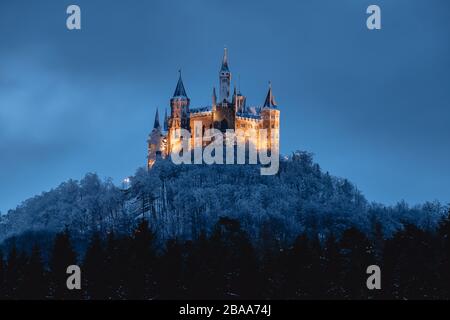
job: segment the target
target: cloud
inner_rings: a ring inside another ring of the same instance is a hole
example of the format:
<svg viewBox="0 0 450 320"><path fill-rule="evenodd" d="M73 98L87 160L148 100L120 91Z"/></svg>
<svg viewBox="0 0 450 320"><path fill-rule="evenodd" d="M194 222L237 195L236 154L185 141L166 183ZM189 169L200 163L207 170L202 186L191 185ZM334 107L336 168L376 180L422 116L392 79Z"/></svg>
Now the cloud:
<svg viewBox="0 0 450 320"><path fill-rule="evenodd" d="M80 0L83 24L81 32L70 32L65 27L66 1L0 0L0 143L0 174L13 170L24 170L32 166L43 172L50 171L81 176L88 170L104 170L107 175L123 175L127 165L145 163L145 140L152 123L155 107L166 108L176 82L177 71L181 66L193 107L210 103L212 86L216 84L223 44L229 46L232 71L235 79L242 78L242 90L252 105L263 103L268 80L273 80L275 93L282 109L283 150L287 152L300 148L327 155L328 171L351 178L363 189L376 181L368 196L373 200L397 199L405 193L401 184L397 185L398 193L386 192L379 175L386 167L371 175L373 170L360 171L344 166L352 161L360 146L367 146L367 168L371 166L379 153L375 147L382 144L386 153L393 153L404 159L427 150L431 158L439 156L438 150L449 150L450 132L442 123L448 118L450 52L448 38L448 0L429 7L424 1L380 1L386 17L381 33L369 33L365 28L365 7L355 2L339 3L331 0L313 1L201 1L136 1L131 5L124 1ZM430 160L413 168L418 181L424 181L429 171L441 172L441 179L447 181L450 173L445 166L436 166ZM431 183L423 184L423 194L439 195L439 190ZM19 187L9 191L5 197L26 198ZM403 168L402 160L393 160L388 169ZM345 159L342 166L331 159ZM38 180L35 192L43 190ZM32 171L30 179L38 179Z"/></svg>

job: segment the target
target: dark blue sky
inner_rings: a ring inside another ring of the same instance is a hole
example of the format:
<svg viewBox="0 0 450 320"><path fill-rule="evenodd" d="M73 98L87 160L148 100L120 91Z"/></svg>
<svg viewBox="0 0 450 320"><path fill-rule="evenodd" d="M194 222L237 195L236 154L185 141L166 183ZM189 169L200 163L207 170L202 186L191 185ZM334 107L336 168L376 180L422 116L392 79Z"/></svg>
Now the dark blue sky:
<svg viewBox="0 0 450 320"><path fill-rule="evenodd" d="M70 178L80 179L86 172L93 171L116 182L133 173L138 166L145 165L147 135L151 128L156 107L165 108L176 84L178 68L182 68L185 85L193 106L210 104L212 87L217 86L220 61L224 45L229 48L230 68L236 80L240 74L242 91L251 105L262 105L270 79L282 112L281 135L282 152L287 153L299 149L311 151L324 170L351 180L360 188L369 200L392 203L402 199L412 203L436 199L449 202L450 159L450 1L446 0L307 0L247 0L112 1L102 0L46 1L2 0L0 4L0 210L4 212L29 197L49 189ZM82 31L68 31L65 26L66 9L69 4L79 4L82 10ZM376 3L382 8L382 31L369 31L366 27L366 7Z"/></svg>

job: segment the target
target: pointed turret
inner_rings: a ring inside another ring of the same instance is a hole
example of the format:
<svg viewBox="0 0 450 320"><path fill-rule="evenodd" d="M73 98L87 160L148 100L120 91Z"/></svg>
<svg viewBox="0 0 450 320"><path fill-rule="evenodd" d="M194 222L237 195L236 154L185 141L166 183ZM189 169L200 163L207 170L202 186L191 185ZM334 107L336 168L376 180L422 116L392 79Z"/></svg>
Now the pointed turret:
<svg viewBox="0 0 450 320"><path fill-rule="evenodd" d="M187 98L187 96L184 85L182 79L181 74L181 70L179 70L179 77L178 81L173 97L182 97Z"/></svg>
<svg viewBox="0 0 450 320"><path fill-rule="evenodd" d="M231 75L228 64L228 55L227 48L224 48L224 54L221 67L219 74L219 81L220 99L220 103L222 103L227 102L230 94Z"/></svg>
<svg viewBox="0 0 450 320"><path fill-rule="evenodd" d="M164 131L168 131L168 122L167 109L165 109L164 122Z"/></svg>
<svg viewBox="0 0 450 320"><path fill-rule="evenodd" d="M215 87L213 87L212 100L212 107L215 108L217 104L217 98L216 91Z"/></svg>
<svg viewBox="0 0 450 320"><path fill-rule="evenodd" d="M279 148L279 129L280 111L278 108L273 95L271 83L269 83L269 90L266 97L264 104L260 111L262 122L262 128L267 130L267 138L266 145L260 146L269 150L277 152Z"/></svg>
<svg viewBox="0 0 450 320"><path fill-rule="evenodd" d="M224 49L224 54L221 68L221 72L229 72L228 61L228 54L226 46Z"/></svg>
<svg viewBox="0 0 450 320"><path fill-rule="evenodd" d="M154 125L153 129L154 128L155 129L159 129L160 127L159 116L159 112L158 108L157 108L155 116Z"/></svg>
<svg viewBox="0 0 450 320"><path fill-rule="evenodd" d="M263 107L264 108L277 108L277 105L274 98L272 91L272 86L270 81L269 84L269 90L266 97Z"/></svg>
<svg viewBox="0 0 450 320"><path fill-rule="evenodd" d="M157 107L155 116L154 125L153 129L149 135L147 142L148 143L148 147L147 166L149 170L152 167L156 160L158 156L161 156L164 149L163 142L163 136L161 130L160 122L159 117L159 111Z"/></svg>
<svg viewBox="0 0 450 320"><path fill-rule="evenodd" d="M179 70L179 77L175 91L173 96L170 100L171 111L170 121L169 125L171 129L180 129L178 128L189 129L189 110L190 100L187 96L185 88L183 82L181 74L181 70Z"/></svg>
<svg viewBox="0 0 450 320"><path fill-rule="evenodd" d="M238 91L238 95L241 95L241 77L242 76L238 75L238 88L237 86Z"/></svg>

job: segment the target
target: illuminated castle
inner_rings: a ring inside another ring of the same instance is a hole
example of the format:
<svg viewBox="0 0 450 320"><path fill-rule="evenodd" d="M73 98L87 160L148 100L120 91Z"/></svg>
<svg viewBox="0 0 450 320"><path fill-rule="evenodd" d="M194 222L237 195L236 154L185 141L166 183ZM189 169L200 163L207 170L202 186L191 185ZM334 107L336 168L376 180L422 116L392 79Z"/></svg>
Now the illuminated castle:
<svg viewBox="0 0 450 320"><path fill-rule="evenodd" d="M190 108L190 100L187 95L180 73L177 85L173 96L170 100L170 117L165 112L163 127L160 123L157 109L153 129L148 138L148 168L151 168L158 157L165 158L172 152L181 148L181 138L178 132L182 129L186 129L194 136L195 123L201 122L202 131L213 128L225 133L227 129L242 130L248 142L259 148L266 147L269 151L279 147L279 126L280 112L275 102L270 84L266 98L262 106L252 107L246 105L246 97L235 88L230 100L230 89L232 76L229 68L227 48L225 48L221 67L219 73L219 98L214 87L211 106L198 108ZM267 129L267 139L260 139L259 135L249 134L258 129ZM189 143L194 146L193 137Z"/></svg>

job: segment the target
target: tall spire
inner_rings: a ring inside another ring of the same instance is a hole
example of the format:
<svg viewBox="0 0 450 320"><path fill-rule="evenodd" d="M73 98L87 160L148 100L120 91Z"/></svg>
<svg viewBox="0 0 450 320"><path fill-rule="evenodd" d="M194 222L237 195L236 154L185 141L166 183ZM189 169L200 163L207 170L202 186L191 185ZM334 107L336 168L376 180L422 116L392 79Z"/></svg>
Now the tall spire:
<svg viewBox="0 0 450 320"><path fill-rule="evenodd" d="M173 97L186 97L187 99L187 96L182 79L181 74L181 70L179 70L179 77L178 81Z"/></svg>
<svg viewBox="0 0 450 320"><path fill-rule="evenodd" d="M231 74L229 70L228 61L228 52L226 46L224 49L224 55L223 57L221 69L219 73L219 97L220 103L228 102L228 99L230 95Z"/></svg>
<svg viewBox="0 0 450 320"><path fill-rule="evenodd" d="M213 101L213 106L216 106L217 100L216 90L214 86L213 89L213 93L212 97Z"/></svg>
<svg viewBox="0 0 450 320"><path fill-rule="evenodd" d="M266 97L263 107L264 108L277 108L277 105L274 98L272 91L272 85L270 81L269 84L269 90Z"/></svg>
<svg viewBox="0 0 450 320"><path fill-rule="evenodd" d="M239 73L238 78L238 94L241 94L241 77Z"/></svg>
<svg viewBox="0 0 450 320"><path fill-rule="evenodd" d="M167 108L165 109L164 122L164 130L167 131L168 131L168 119L167 112Z"/></svg>
<svg viewBox="0 0 450 320"><path fill-rule="evenodd" d="M224 71L228 72L231 70L228 67L228 50L226 46L223 50L223 54L222 67L220 70L220 71Z"/></svg>
<svg viewBox="0 0 450 320"><path fill-rule="evenodd" d="M154 129L156 129L160 128L159 116L159 112L158 108L157 108L155 116L154 125Z"/></svg>
<svg viewBox="0 0 450 320"><path fill-rule="evenodd" d="M222 64L221 71L228 72L229 72L228 61L228 52L226 46L224 49L224 54Z"/></svg>

